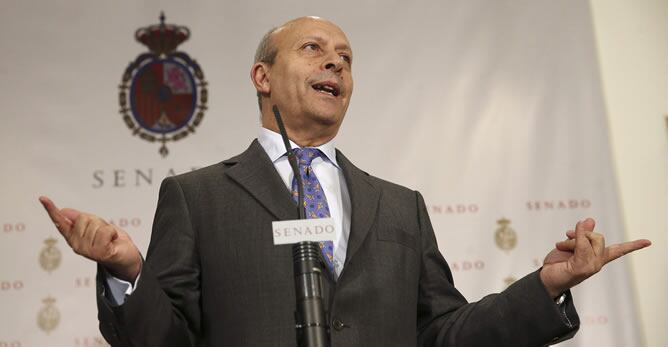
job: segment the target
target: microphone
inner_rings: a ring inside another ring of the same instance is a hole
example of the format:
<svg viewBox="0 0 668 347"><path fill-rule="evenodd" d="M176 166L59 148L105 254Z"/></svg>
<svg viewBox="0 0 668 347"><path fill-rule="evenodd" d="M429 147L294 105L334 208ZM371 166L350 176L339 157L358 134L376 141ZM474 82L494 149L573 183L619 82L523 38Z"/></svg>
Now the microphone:
<svg viewBox="0 0 668 347"><path fill-rule="evenodd" d="M306 219L305 213L305 209L303 199L303 185L302 178L299 171L296 157L289 142L289 139L283 123L282 118L279 111L277 106L273 104L272 110L275 116L278 127L284 143L285 149L286 147L289 162L293 172L294 176L297 180L298 198L298 203L299 219Z"/></svg>
<svg viewBox="0 0 668 347"><path fill-rule="evenodd" d="M303 241L294 244L292 250L296 300L296 308L295 313L297 341L299 347L328 347L330 344L328 332L328 326L324 306L322 286L322 257L320 247L316 242L308 241ZM299 219L306 219L303 193L303 184L296 157L290 144L278 107L273 105L272 110L275 116L278 127L288 154L288 160L297 181Z"/></svg>

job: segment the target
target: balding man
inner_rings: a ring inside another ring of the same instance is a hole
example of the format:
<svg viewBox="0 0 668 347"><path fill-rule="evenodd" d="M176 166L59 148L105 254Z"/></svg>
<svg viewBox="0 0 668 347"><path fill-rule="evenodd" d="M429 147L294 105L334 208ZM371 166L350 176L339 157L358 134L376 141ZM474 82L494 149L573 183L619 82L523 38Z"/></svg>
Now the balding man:
<svg viewBox="0 0 668 347"><path fill-rule="evenodd" d="M331 22L313 17L297 18L267 33L260 44L250 73L262 113L260 135L244 153L201 170L163 180L146 262L126 233L95 216L70 209L58 210L48 198L41 199L53 221L75 251L98 262L98 299L100 330L113 346L296 346L294 313L295 307L291 245L274 246L271 225L275 220L297 219L297 209L291 193L296 188L272 111L274 104L281 110L293 148L299 148L308 174L304 189L313 193L312 216L332 216L340 231L331 245L322 248L329 268L324 285L333 346L537 346L573 336L580 323L567 290L600 270L604 264L628 252L650 245L645 239L605 248L603 236L593 231L594 220L579 221L575 229L547 256L543 267L513 284L502 293L490 295L475 303L468 303L454 287L451 273L438 248L421 194L365 174L335 149L333 142L347 110L353 90L352 49L343 31Z"/></svg>

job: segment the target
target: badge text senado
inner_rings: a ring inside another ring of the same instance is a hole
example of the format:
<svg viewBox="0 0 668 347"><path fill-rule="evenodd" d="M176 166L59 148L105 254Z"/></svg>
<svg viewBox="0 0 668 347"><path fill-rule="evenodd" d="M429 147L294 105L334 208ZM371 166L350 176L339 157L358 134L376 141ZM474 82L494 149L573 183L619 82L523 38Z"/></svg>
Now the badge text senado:
<svg viewBox="0 0 668 347"><path fill-rule="evenodd" d="M333 235L335 231L335 227L332 225L318 225L314 226L294 226L290 227L278 228L274 229L274 237L280 238L281 237L308 236L319 235L324 235L329 234Z"/></svg>

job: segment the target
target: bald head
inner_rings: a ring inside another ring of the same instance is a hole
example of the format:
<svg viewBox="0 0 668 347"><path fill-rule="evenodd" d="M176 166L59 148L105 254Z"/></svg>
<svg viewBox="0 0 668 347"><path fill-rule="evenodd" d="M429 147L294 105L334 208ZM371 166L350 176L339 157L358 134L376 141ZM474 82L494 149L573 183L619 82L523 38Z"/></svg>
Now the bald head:
<svg viewBox="0 0 668 347"><path fill-rule="evenodd" d="M325 22L335 26L335 24L327 20L314 16L304 16L289 21L277 27L270 29L262 38L256 50L254 63L262 62L271 65L274 63L278 50L274 41L274 36L279 35L283 32L298 24L310 21L316 21Z"/></svg>

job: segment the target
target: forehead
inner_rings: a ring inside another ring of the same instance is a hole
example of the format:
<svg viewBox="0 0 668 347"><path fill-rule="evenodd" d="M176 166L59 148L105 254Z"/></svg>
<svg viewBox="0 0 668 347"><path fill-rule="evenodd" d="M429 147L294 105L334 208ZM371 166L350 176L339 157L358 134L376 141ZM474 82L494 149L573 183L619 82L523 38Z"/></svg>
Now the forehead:
<svg viewBox="0 0 668 347"><path fill-rule="evenodd" d="M304 18L289 22L285 25L277 30L274 38L276 46L280 48L288 47L299 44L303 41L311 39L323 41L330 41L338 48L351 50L349 42L344 32L339 27L332 23L321 19Z"/></svg>

